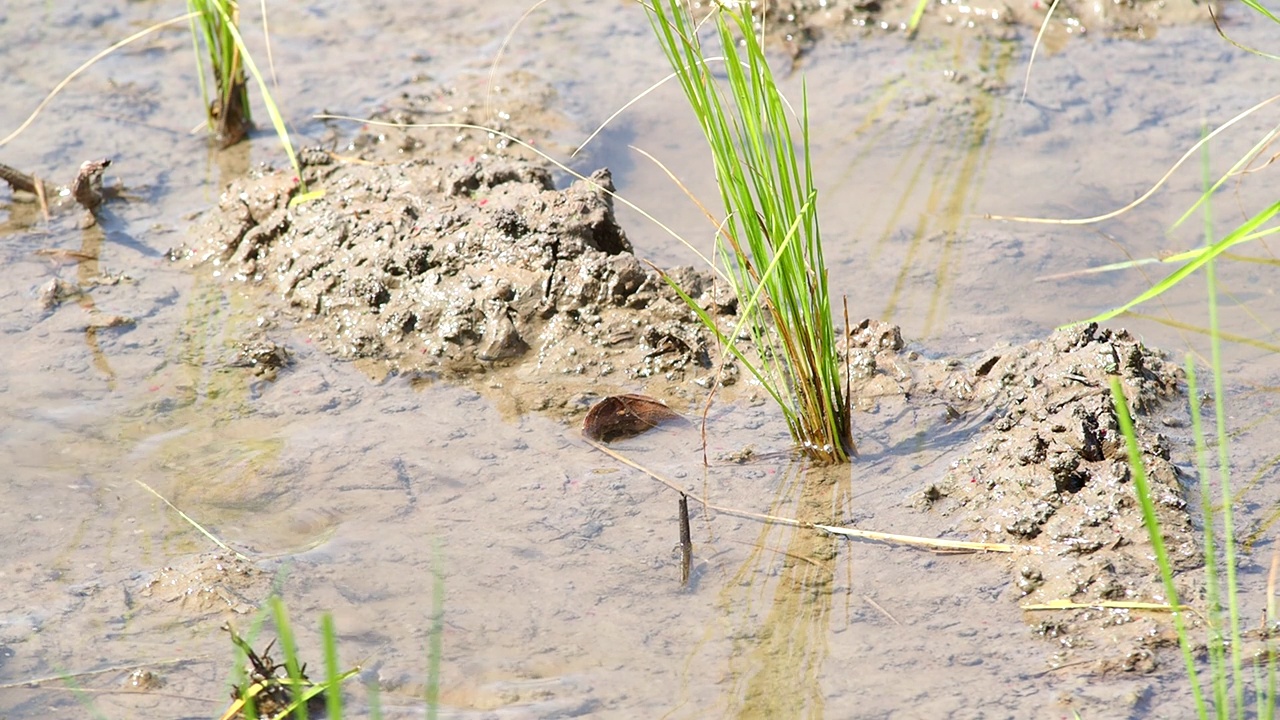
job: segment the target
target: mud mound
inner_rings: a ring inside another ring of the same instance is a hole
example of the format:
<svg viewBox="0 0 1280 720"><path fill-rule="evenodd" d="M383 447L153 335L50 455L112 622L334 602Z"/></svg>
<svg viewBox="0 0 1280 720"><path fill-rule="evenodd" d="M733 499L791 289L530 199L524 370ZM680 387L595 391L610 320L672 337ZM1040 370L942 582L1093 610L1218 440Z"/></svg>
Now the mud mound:
<svg viewBox="0 0 1280 720"><path fill-rule="evenodd" d="M293 314L328 352L345 359L375 359L400 372L437 372L456 376L482 372L513 363L532 364L545 373L634 378L711 371L707 337L688 308L655 271L638 259L613 214L611 177L606 169L557 191L546 168L525 160L489 155L448 163L422 159L382 165L337 160L327 152L309 151L308 186L325 191L324 198L288 208L295 184L287 174L266 171L234 182L196 232L201 239L185 252L192 262L211 266L234 281L261 286L286 301ZM682 287L712 312L730 312L732 302L714 299L712 276L685 268L671 271Z"/></svg>
<svg viewBox="0 0 1280 720"><path fill-rule="evenodd" d="M963 535L1027 547L1012 563L1013 585L1022 603L1130 601L1161 602L1165 596L1131 478L1124 441L1110 397L1109 377L1118 374L1135 418L1151 489L1167 550L1177 571L1197 570L1202 560L1197 534L1188 517L1180 473L1170 456L1172 442L1159 431L1184 425L1172 400L1180 398L1181 370L1122 330L1114 332L1091 325L1058 332L1046 340L994 350L973 368L974 395L988 398L999 415L979 436L973 450L954 463L943 480L925 489L919 500L933 511L961 518L958 528ZM1167 642L1167 616L1153 617L1123 610L1079 610L1036 614L1027 618L1039 632L1061 643L1060 662L1085 658L1125 669L1153 668L1152 646ZM1197 598L1197 589L1190 575L1182 575L1184 598Z"/></svg>

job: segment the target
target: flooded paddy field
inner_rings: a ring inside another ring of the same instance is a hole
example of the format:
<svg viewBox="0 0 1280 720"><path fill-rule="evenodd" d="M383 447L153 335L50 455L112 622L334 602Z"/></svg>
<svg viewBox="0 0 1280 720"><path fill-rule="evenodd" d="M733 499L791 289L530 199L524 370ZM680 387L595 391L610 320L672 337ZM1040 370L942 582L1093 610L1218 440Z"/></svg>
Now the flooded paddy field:
<svg viewBox="0 0 1280 720"><path fill-rule="evenodd" d="M832 292L849 299L859 458L849 466L815 469L793 458L783 417L744 372L722 387L707 414L705 454L698 423L674 424L609 447L715 506L876 531L1038 546L1021 554L942 554L903 545L851 540L693 507L691 582L681 585L676 492L586 442L578 431L587 406L607 394L646 393L697 419L716 376L717 351L650 268L675 268L731 313L695 253L630 208L513 146L482 134L313 119L320 112L403 122L469 122L502 128L595 178L709 253L713 228L663 171L628 146L651 152L710 207L716 193L704 144L678 90L663 87L616 118L573 159L568 157L611 114L668 72L640 7L618 2L548 2L529 16L491 74L503 38L528 7L509 2L401 6L324 4L270 9L276 99L305 151L304 179L326 197L289 209L294 179L273 137L262 112L250 142L215 152L204 135L190 38L182 22L128 46L76 78L19 137L0 147L0 162L64 185L84 160L108 158L108 198L91 224L74 205L43 215L29 197L0 187L1 446L7 502L0 510L0 714L13 718L83 715L85 702L106 717L217 717L225 707L233 654L223 623L245 628L273 590L285 598L313 675L320 666L319 616L333 613L343 663L362 666L349 708L360 715L373 684L389 717L422 716L437 577L444 587L442 717L1181 717L1191 699L1166 617L1152 613L1031 613L1019 605L1061 597L1158 599L1098 388L1115 369L1146 404L1143 424L1187 591L1197 593L1194 480L1181 357L1207 357L1204 287L1198 279L1102 328L1053 329L1133 298L1165 273L1160 266L1054 278L1084 268L1191 248L1203 241L1201 220L1169 229L1201 191L1199 171L1187 166L1145 205L1087 227L994 222L986 214L1075 218L1113 211L1145 192L1202 134L1273 93L1275 68L1224 43L1205 17L1065 17L1041 48L1022 99L1035 8L981 9L973 28L938 5L916 39L894 31L895 7L868 18L840 6L778 15L777 61L791 96L806 82ZM1222 265L1227 392L1243 540L1244 614L1250 627L1261 617L1274 536L1274 310L1269 248L1258 242ZM90 10L22 2L0 10L1 134L17 128L53 86L95 52L181 10L156 3L109 3ZM1222 192L1214 208L1219 234L1271 200L1264 171ZM1261 117L1212 145L1210 163L1222 172L1270 127ZM1267 27L1241 7L1220 7L1226 31L1266 50ZM1017 478L1024 496L976 479ZM196 520L231 549L197 532L176 510Z"/></svg>

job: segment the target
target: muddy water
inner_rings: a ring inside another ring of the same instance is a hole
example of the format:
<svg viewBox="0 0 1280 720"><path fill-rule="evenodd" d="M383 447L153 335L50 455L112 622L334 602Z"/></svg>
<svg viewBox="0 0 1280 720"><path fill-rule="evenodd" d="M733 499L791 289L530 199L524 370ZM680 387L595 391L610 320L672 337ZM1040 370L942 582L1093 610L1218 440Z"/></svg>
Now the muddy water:
<svg viewBox="0 0 1280 720"><path fill-rule="evenodd" d="M231 177L276 154L265 132L247 148L215 156L189 130L200 122L187 38L178 26L112 57L75 82L22 137L0 149L0 161L65 183L81 160L107 156L127 195L97 227L82 228L74 212L45 221L0 190L0 322L5 336L0 457L8 469L0 562L0 707L8 717L79 715L82 701L55 678L67 673L106 716L212 716L221 711L231 652L218 626L228 619L244 626L273 583L280 584L316 668L319 613L334 612L345 663L361 663L395 716L421 715L434 570L442 572L445 596L443 704L454 717L849 716L941 717L1176 717L1188 699L1172 656L1151 674L1086 675L1049 668L1055 645L1030 631L1004 568L986 559L842 542L728 517L695 517L693 587L679 588L675 496L658 484L586 446L573 430L544 417L504 415L491 389L370 377L315 350L305 334L276 333L295 359L273 382L227 366L235 342L272 317L208 277L179 270L162 257ZM1202 121L1221 122L1268 94L1275 72L1199 27L1166 28L1144 44L1090 38L1037 60L1026 102L1018 102L1028 45L960 35L911 44L895 36L818 43L799 63L808 83L831 278L856 315L896 321L923 352L968 355L1002 341L1028 340L1139 292L1160 270L1037 282L1038 277L1196 245L1199 220L1167 232L1200 187L1193 167L1137 212L1096 226L1006 225L981 219L983 213L1067 217L1107 212L1137 197L1198 137ZM320 3L271 15L281 106L303 135L318 143L348 138L352 128L307 120L320 109L361 114L438 84L478 87L520 3L362 8ZM785 428L769 405L744 401L712 412L710 468L703 470L696 433L678 429L620 444L627 455L722 505L802 519L837 517L866 528L931 535L942 523L905 506L909 496L942 474L974 428L894 443L842 472L804 471L773 452L787 447ZM550 3L521 30L504 63L557 111L544 143L566 153L626 99L666 73L636 9L605 3ZM1260 538L1247 562L1248 618L1260 609L1275 495L1263 481L1277 451L1270 428L1274 313L1267 266L1236 261L1224 267L1230 398L1240 480L1254 479L1243 504ZM80 59L178 10L149 3L110 4L89 11L33 2L0 9L0 63L7 81L0 126L7 134ZM696 209L628 143L650 150L703 198L714 198L700 144L675 93L665 88L618 120L587 148L580 169L609 165L621 192L703 244L710 233ZM1205 352L1202 289L1191 285L1125 323L1158 347ZM693 261L692 252L624 210L623 222L639 254L663 265ZM1219 201L1220 228L1269 197L1256 178ZM870 438L911 437L903 419L864 414L855 423ZM86 289L52 311L41 308L38 289L54 277ZM1258 137L1257 124L1212 150L1221 170ZM170 501L248 558L240 561L193 530L155 494ZM1230 30L1262 44L1266 28L1229 8ZM160 689L134 693L127 678L140 667L161 678ZM739 466L727 458L750 445L760 455ZM83 252L93 260L38 253L53 248Z"/></svg>

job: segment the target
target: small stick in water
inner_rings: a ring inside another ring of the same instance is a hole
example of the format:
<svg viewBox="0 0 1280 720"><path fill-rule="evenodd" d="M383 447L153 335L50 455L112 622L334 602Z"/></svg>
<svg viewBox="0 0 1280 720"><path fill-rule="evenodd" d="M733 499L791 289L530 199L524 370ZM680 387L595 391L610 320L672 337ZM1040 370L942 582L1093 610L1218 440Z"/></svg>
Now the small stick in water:
<svg viewBox="0 0 1280 720"><path fill-rule="evenodd" d="M679 501L679 523L681 558L681 586L688 586L691 572L692 552L692 546L687 495L681 493Z"/></svg>

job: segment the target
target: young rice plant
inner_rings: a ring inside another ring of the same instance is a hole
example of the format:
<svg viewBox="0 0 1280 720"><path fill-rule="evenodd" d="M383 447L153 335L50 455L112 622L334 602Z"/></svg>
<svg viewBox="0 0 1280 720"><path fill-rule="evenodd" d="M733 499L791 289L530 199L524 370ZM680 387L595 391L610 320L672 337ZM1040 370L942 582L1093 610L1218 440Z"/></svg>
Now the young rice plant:
<svg viewBox="0 0 1280 720"><path fill-rule="evenodd" d="M759 359L752 361L733 343L739 333L726 336L712 318L667 277L668 281L723 344L757 378L782 409L792 436L805 455L820 462L847 462L854 453L847 380L842 382L820 236L809 152L807 98L802 101L799 119L803 163L797 156L790 120L794 114L776 86L747 3L713 5L712 15L724 53L723 69L727 79L728 94L717 84L698 35L698 26L683 0L656 0L646 7L653 28L710 146L726 216L718 230L717 251L738 301L743 326L747 327Z"/></svg>

